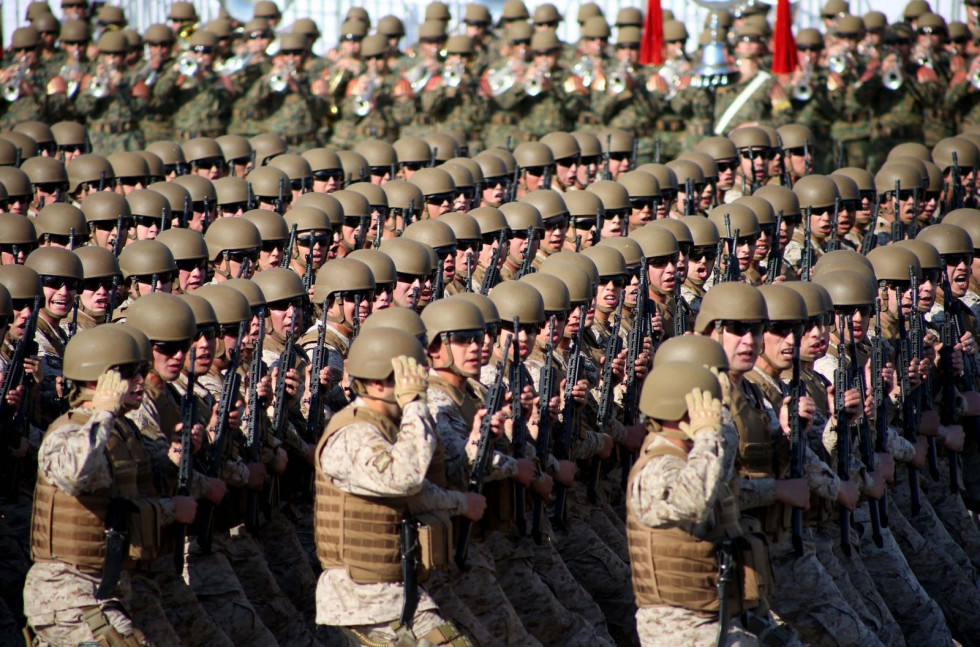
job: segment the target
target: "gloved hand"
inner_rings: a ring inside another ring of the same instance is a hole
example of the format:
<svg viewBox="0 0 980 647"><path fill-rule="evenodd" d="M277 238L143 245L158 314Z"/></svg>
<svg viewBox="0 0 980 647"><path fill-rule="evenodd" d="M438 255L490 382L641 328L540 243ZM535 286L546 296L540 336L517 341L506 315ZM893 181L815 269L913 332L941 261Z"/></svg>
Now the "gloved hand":
<svg viewBox="0 0 980 647"><path fill-rule="evenodd" d="M708 392L696 388L685 396L687 402L689 422L680 424L680 429L693 441L698 433L711 430L721 430L722 405L720 400L711 396Z"/></svg>
<svg viewBox="0 0 980 647"><path fill-rule="evenodd" d="M395 390L394 394L397 403L402 407L416 400L426 404L426 394L428 383L428 372L426 367L419 364L415 359L405 356L393 358L392 363L394 371Z"/></svg>
<svg viewBox="0 0 980 647"><path fill-rule="evenodd" d="M719 371L716 367L710 367L709 371L717 377L722 390L722 397L721 401L724 406L729 407L731 404L731 383L727 373Z"/></svg>
<svg viewBox="0 0 980 647"><path fill-rule="evenodd" d="M112 369L101 375L98 381L92 399L92 409L98 411L108 411L117 416L122 408L124 396L129 388L128 382L122 378L118 370Z"/></svg>

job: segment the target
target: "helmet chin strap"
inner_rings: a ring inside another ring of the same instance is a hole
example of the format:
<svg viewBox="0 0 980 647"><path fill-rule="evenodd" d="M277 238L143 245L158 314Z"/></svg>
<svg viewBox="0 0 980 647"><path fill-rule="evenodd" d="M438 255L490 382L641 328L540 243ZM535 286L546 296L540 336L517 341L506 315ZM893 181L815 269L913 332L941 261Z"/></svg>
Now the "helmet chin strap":
<svg viewBox="0 0 980 647"><path fill-rule="evenodd" d="M448 363L441 366L430 365L433 370L449 370L452 374L462 378L469 378L474 377L474 375L464 373L456 366L449 339L449 335L446 331L439 334L441 342L448 353Z"/></svg>

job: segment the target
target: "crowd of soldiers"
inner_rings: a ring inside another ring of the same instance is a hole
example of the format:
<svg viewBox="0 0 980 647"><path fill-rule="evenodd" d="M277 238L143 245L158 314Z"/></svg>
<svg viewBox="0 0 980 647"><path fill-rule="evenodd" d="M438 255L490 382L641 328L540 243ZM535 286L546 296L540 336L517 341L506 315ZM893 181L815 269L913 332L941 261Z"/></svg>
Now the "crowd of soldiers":
<svg viewBox="0 0 980 647"><path fill-rule="evenodd" d="M768 73L766 6L750 3L713 18L704 48L733 40L735 65L709 79L684 51L685 27L667 16L663 67L639 65L640 12L620 11L614 51L608 52L610 28L595 5L583 5L579 45L560 43L554 6L506 2L498 36L485 6L466 6L464 35L447 37L448 9L433 2L411 53L400 52L401 23L351 10L336 50L313 57L316 23L299 20L283 32L277 6L262 1L244 26L223 18L199 27L193 5L176 1L165 24L136 35L117 6L89 15L86 0L64 0L61 26L42 2L31 5L28 26L15 30L2 76L0 154L0 643L47 645L817 645L980 645L980 378L977 319L980 314L980 130L971 123L980 95L974 25L947 24L920 0L909 3L903 23L887 26L880 15L851 16L842 0L825 5L826 31L797 31L798 72Z"/></svg>

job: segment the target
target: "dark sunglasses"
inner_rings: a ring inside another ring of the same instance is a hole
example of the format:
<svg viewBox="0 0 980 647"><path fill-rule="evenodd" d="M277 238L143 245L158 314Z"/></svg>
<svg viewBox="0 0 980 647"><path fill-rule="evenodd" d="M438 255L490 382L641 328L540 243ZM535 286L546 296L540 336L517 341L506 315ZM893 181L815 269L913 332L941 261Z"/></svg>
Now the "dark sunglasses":
<svg viewBox="0 0 980 647"><path fill-rule="evenodd" d="M663 268L671 264L677 264L679 257L679 255L675 253L670 255L658 257L648 258L647 261L648 266L651 266L659 268Z"/></svg>
<svg viewBox="0 0 980 647"><path fill-rule="evenodd" d="M207 325L203 326L198 326L195 337L195 341L202 338L209 340L213 340L217 337L218 329L216 325Z"/></svg>
<svg viewBox="0 0 980 647"><path fill-rule="evenodd" d="M618 275L616 276L601 276L600 275L598 285L603 286L611 283L615 288L623 288L627 282L627 276Z"/></svg>
<svg viewBox="0 0 980 647"><path fill-rule="evenodd" d="M170 357L177 355L179 353L186 353L189 349L193 341L188 339L189 340L171 341L156 341L152 342L153 349L160 354Z"/></svg>
<svg viewBox="0 0 980 647"><path fill-rule="evenodd" d="M849 318L857 314L863 317L867 317L870 316L873 307L869 305L848 305L846 306L835 306L835 313L838 315L842 315Z"/></svg>
<svg viewBox="0 0 980 647"><path fill-rule="evenodd" d="M967 266L971 266L974 258L973 254L947 254L942 256L943 261L947 266L954 267L963 264Z"/></svg>
<svg viewBox="0 0 980 647"><path fill-rule="evenodd" d="M321 181L328 181L332 179L339 181L343 178L343 170L321 170L319 171L314 171L313 176L314 180Z"/></svg>
<svg viewBox="0 0 980 647"><path fill-rule="evenodd" d="M32 308L34 304L33 298L27 298L23 299L12 299L12 310L15 312L19 312L28 309L28 310Z"/></svg>
<svg viewBox="0 0 980 647"><path fill-rule="evenodd" d="M77 291L81 282L77 279L68 277L45 275L41 275L40 279L43 287L51 289L58 290L63 287L70 291Z"/></svg>
<svg viewBox="0 0 980 647"><path fill-rule="evenodd" d="M530 336L536 336L540 329L540 325L535 323L523 323L519 325L519 330ZM514 333L512 322L501 322L500 326L502 330Z"/></svg>
<svg viewBox="0 0 980 647"><path fill-rule="evenodd" d="M176 264L179 271L191 272L197 269L204 271L206 270L208 263L206 259L183 259L179 260L176 260Z"/></svg>
<svg viewBox="0 0 980 647"><path fill-rule="evenodd" d="M754 151L744 150L740 151L741 158L748 159L761 158L767 160L773 160L778 154L778 152L772 149L765 149L767 150Z"/></svg>
<svg viewBox="0 0 980 647"><path fill-rule="evenodd" d="M485 334L483 330L473 330L469 331L456 331L448 333L449 338L451 343L455 343L460 345L467 346L474 344L482 344Z"/></svg>
<svg viewBox="0 0 980 647"><path fill-rule="evenodd" d="M543 224L545 231L550 231L567 227L568 222L566 216L562 216L562 217L546 220Z"/></svg>
<svg viewBox="0 0 980 647"><path fill-rule="evenodd" d="M271 253L274 251L282 251L284 248L287 241L285 240L266 240L262 242L261 250L267 253Z"/></svg>
<svg viewBox="0 0 980 647"><path fill-rule="evenodd" d="M122 379L127 380L135 379L138 376L145 376L148 368L141 363L128 363L130 364L117 365L109 368L116 371Z"/></svg>
<svg viewBox="0 0 980 647"><path fill-rule="evenodd" d="M258 257L258 252L255 250L234 250L226 252L228 260L235 262L242 263L247 260L255 262Z"/></svg>
<svg viewBox="0 0 980 647"><path fill-rule="evenodd" d="M441 194L437 194L427 195L423 197L427 203L434 204L452 203L455 197L454 193L445 193Z"/></svg>
<svg viewBox="0 0 980 647"><path fill-rule="evenodd" d="M285 311L292 307L299 308L303 306L304 301L302 297L296 297L289 299L284 299L268 303L266 306L268 310Z"/></svg>
<svg viewBox="0 0 980 647"><path fill-rule="evenodd" d="M728 171L736 169L739 165L739 161L729 160L725 160L721 161L717 161L716 164L719 171L720 172Z"/></svg>
<svg viewBox="0 0 980 647"><path fill-rule="evenodd" d="M725 331L740 337L750 333L754 336L762 335L767 322L759 321L737 321L723 320L718 323Z"/></svg>
<svg viewBox="0 0 980 647"><path fill-rule="evenodd" d="M97 230L108 232L116 228L117 222L116 220L106 220L102 221L97 221L90 224L93 224ZM125 230L132 226L132 218L124 218L122 221L122 225Z"/></svg>
<svg viewBox="0 0 980 647"><path fill-rule="evenodd" d="M506 187L508 182L506 178L487 178L484 182L484 188L489 188Z"/></svg>
<svg viewBox="0 0 980 647"><path fill-rule="evenodd" d="M688 259L692 262L699 262L703 260L708 261L714 261L717 257L717 247L696 247L692 249Z"/></svg>
<svg viewBox="0 0 980 647"><path fill-rule="evenodd" d="M457 240L457 244L456 247L457 251L468 251L479 252L481 249L483 244L481 240Z"/></svg>
<svg viewBox="0 0 980 647"><path fill-rule="evenodd" d="M297 235L296 242L299 246L309 248L317 244L325 246L331 243L333 239L332 233L321 233L317 234L307 233L308 234Z"/></svg>
<svg viewBox="0 0 980 647"><path fill-rule="evenodd" d="M780 337L787 337L791 334L801 335L803 331L804 322L796 321L771 321L766 326L766 330L773 335Z"/></svg>
<svg viewBox="0 0 980 647"><path fill-rule="evenodd" d="M641 210L645 208L652 210L656 209L657 198L651 197L642 197L638 198L630 198L630 203L633 210Z"/></svg>
<svg viewBox="0 0 980 647"><path fill-rule="evenodd" d="M92 278L84 279L82 283L83 291L97 292L99 289L103 289L108 292L112 290L115 279L112 277L101 277L97 278Z"/></svg>
<svg viewBox="0 0 980 647"><path fill-rule="evenodd" d="M230 203L223 203L218 205L218 207L222 212L229 213L233 213L239 211L247 211L250 206L248 202L232 202Z"/></svg>
<svg viewBox="0 0 980 647"><path fill-rule="evenodd" d="M173 274L169 272L148 275L132 276L139 283L151 284L155 276L158 284L162 284L171 283L173 280Z"/></svg>
<svg viewBox="0 0 980 647"><path fill-rule="evenodd" d="M160 216L138 215L134 215L133 218L135 225L149 228L155 225L159 226L161 221Z"/></svg>

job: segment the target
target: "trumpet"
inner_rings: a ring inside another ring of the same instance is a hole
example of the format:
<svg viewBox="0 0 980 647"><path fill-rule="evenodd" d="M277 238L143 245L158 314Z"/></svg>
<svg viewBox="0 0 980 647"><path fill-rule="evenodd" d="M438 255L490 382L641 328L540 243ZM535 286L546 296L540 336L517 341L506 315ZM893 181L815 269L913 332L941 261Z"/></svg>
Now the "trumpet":
<svg viewBox="0 0 980 647"><path fill-rule="evenodd" d="M550 79L550 72L540 67L536 67L533 71L532 75L524 80L524 89L526 94L531 97L535 97L541 94L544 90L544 84L546 79Z"/></svg>
<svg viewBox="0 0 980 647"><path fill-rule="evenodd" d="M199 60L192 54L188 52L183 54L182 54L178 60L178 69L181 75L188 77L193 77L197 75L199 67Z"/></svg>
<svg viewBox="0 0 980 647"><path fill-rule="evenodd" d="M79 81L73 79L80 77L81 66L77 63L66 63L59 69L59 76L66 82L66 96L70 97L74 96L78 89L79 85Z"/></svg>
<svg viewBox="0 0 980 647"><path fill-rule="evenodd" d="M111 77L115 69L114 65L110 64L105 67L103 72L91 79L88 88L88 94L97 99L100 99L108 95L111 81Z"/></svg>
<svg viewBox="0 0 980 647"><path fill-rule="evenodd" d="M887 90L892 91L900 89L904 83L904 74L900 68L896 67L891 69L890 69L882 74L882 84Z"/></svg>
<svg viewBox="0 0 980 647"><path fill-rule="evenodd" d="M976 68L968 75L968 79L972 86L980 91L980 68Z"/></svg>
<svg viewBox="0 0 980 647"><path fill-rule="evenodd" d="M791 93L793 100L800 102L807 102L813 97L812 74L812 66L806 66L805 72L803 78L792 86Z"/></svg>
<svg viewBox="0 0 980 647"><path fill-rule="evenodd" d="M847 58L846 54L842 52L833 55L829 57L827 65L831 71L837 74L841 74L847 70Z"/></svg>
<svg viewBox="0 0 980 647"><path fill-rule="evenodd" d="M287 89L289 78L296 76L296 71L294 66L290 64L286 66L280 71L273 72L269 78L269 86L272 91L276 93L283 93Z"/></svg>
<svg viewBox="0 0 980 647"><path fill-rule="evenodd" d="M231 76L245 68L250 62L253 56L251 52L248 52L244 55L235 55L214 66L216 72L220 75L226 77Z"/></svg>
<svg viewBox="0 0 980 647"><path fill-rule="evenodd" d="M520 64L513 59L509 59L505 66L487 72L487 80L492 96L496 97L503 94L513 87L517 80L519 73Z"/></svg>
<svg viewBox="0 0 980 647"><path fill-rule="evenodd" d="M632 65L622 62L613 75L609 79L606 86L613 95L618 95L628 89L630 80L634 73ZM679 84L679 76L678 81Z"/></svg>
<svg viewBox="0 0 980 647"><path fill-rule="evenodd" d="M595 77L595 71L596 65L595 60L591 57L583 55L572 67L571 72L581 78L582 82L585 87L590 87Z"/></svg>
<svg viewBox="0 0 980 647"><path fill-rule="evenodd" d="M380 79L376 73L372 73L367 78L367 86L363 93L358 97L354 111L357 116L361 117L365 117L371 112L373 103L373 97L380 85Z"/></svg>
<svg viewBox="0 0 980 647"><path fill-rule="evenodd" d="M23 65L18 63L15 68L10 81L3 85L2 91L2 95L5 100L10 103L14 102L19 98L21 90L21 86L24 80L25 74L25 69Z"/></svg>
<svg viewBox="0 0 980 647"><path fill-rule="evenodd" d="M465 67L459 62L452 63L448 63L444 66L442 74L443 81L446 86L452 88L456 88L461 84L465 71Z"/></svg>
<svg viewBox="0 0 980 647"><path fill-rule="evenodd" d="M433 74L428 64L428 60L422 59L408 68L404 74L405 79L409 82L414 93L418 96L427 85Z"/></svg>

